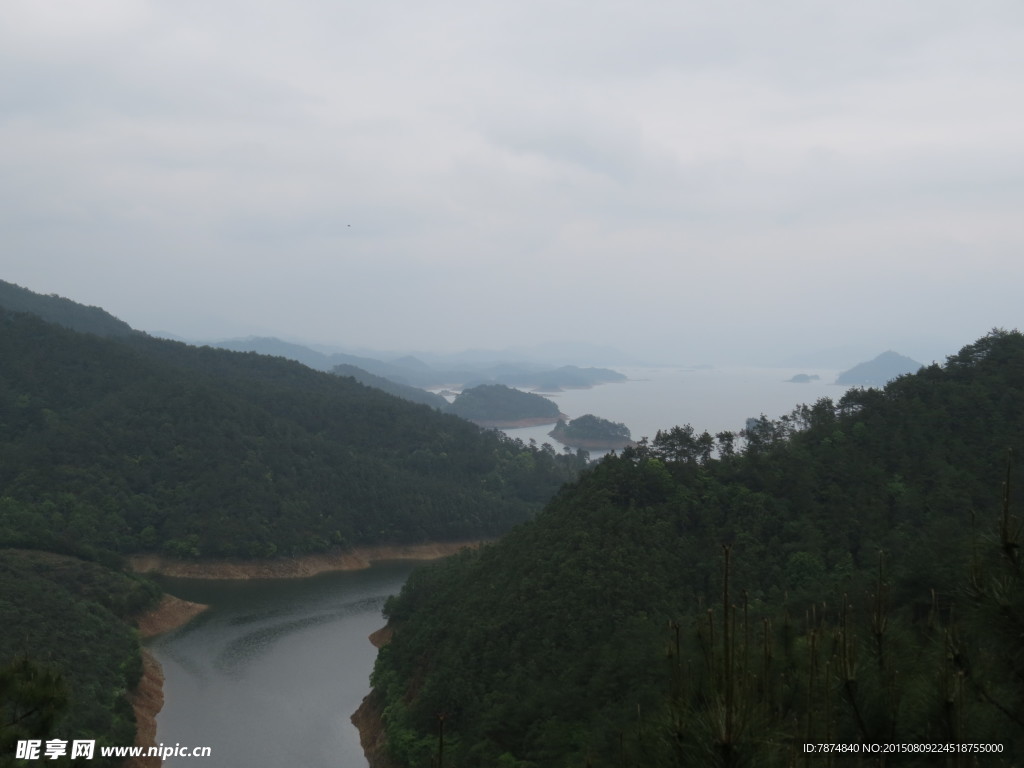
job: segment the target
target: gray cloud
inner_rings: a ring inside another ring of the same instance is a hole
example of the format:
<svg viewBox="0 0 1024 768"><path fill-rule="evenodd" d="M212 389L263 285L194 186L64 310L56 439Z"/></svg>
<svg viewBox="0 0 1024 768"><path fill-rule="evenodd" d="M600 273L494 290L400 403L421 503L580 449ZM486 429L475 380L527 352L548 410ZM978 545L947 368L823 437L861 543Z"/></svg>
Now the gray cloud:
<svg viewBox="0 0 1024 768"><path fill-rule="evenodd" d="M255 332L394 349L475 347L579 338L680 358L778 357L810 347L865 340L923 356L935 346L951 352L993 326L1021 324L1012 288L1023 277L1019 212L1024 202L1023 7L1011 2L806 3L532 2L493 5L468 2L345 4L306 0L288 4L100 2L5 2L0 43L0 225L5 233L3 278L106 307L140 328L207 337Z"/></svg>

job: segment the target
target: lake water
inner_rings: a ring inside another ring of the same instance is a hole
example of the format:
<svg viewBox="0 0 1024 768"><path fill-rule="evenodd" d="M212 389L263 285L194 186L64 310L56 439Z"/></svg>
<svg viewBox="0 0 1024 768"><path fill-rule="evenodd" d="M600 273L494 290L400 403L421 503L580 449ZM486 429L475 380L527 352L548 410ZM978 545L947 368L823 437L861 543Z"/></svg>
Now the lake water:
<svg viewBox="0 0 1024 768"><path fill-rule="evenodd" d="M774 418L787 414L799 403L812 404L823 396L838 400L848 388L834 383L838 372L834 370L730 367L702 369L674 368L616 368L627 377L629 381L584 389L542 394L554 401L567 416L575 418L588 413L615 422L624 423L630 430L634 441L646 436L653 439L657 431L689 423L699 433L706 430L713 435L722 431L740 431L748 417L766 416ZM539 445L548 442L561 451L561 446L548 436L551 426L505 429L506 434L527 441L534 439ZM787 380L799 373L819 376L818 380L805 383L792 383Z"/></svg>
<svg viewBox="0 0 1024 768"><path fill-rule="evenodd" d="M381 610L386 596L397 593L415 564L394 562L363 571L327 574L309 579L235 582L164 580L166 591L213 608L182 629L155 640L150 646L165 670L165 707L158 717L157 741L166 745L211 746L213 757L207 760L169 759L166 766L206 764L220 768L297 765L307 768L347 768L367 765L350 717L369 690L368 678L376 653L366 636L383 625ZM635 439L686 422L699 431L740 430L748 417L764 414L774 418L790 412L795 405L827 396L837 400L846 389L834 384L835 371L742 368L720 369L620 369L630 381L550 395L571 419L587 413L627 424ZM551 442L547 426L505 431L526 441ZM818 382L791 384L785 380L800 372L820 375Z"/></svg>
<svg viewBox="0 0 1024 768"><path fill-rule="evenodd" d="M157 719L157 742L169 746L211 746L213 755L207 759L169 758L165 766L203 765L220 768L299 765L305 768L330 768L367 766L351 716L369 690L368 678L377 652L366 637L385 623L380 612L387 597L398 592L416 563L400 562L377 565L364 571L332 573L306 579L243 581L162 580L166 591L183 598L211 605L211 609L183 628L155 639L149 646L165 671L165 705Z"/></svg>

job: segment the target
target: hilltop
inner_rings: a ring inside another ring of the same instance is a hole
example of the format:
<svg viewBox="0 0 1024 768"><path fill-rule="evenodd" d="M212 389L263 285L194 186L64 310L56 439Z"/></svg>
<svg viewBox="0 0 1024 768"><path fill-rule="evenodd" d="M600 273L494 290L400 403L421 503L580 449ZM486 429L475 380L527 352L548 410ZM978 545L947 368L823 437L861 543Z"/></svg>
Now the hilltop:
<svg viewBox="0 0 1024 768"><path fill-rule="evenodd" d="M136 333L129 325L99 307L83 305L55 294L43 295L31 291L15 284L0 280L0 306L14 312L21 312L33 314L45 320L82 333L89 333L106 337L123 337Z"/></svg>
<svg viewBox="0 0 1024 768"><path fill-rule="evenodd" d="M872 386L879 387L902 375L916 372L922 368L923 364L890 350L881 354L869 361L861 363L839 374L835 383L849 386Z"/></svg>
<svg viewBox="0 0 1024 768"><path fill-rule="evenodd" d="M471 421L481 426L492 427L524 426L528 425L553 423L561 416L557 405L550 400L540 395L520 391L501 384L486 384L466 389L457 396L449 408L449 412Z"/></svg>

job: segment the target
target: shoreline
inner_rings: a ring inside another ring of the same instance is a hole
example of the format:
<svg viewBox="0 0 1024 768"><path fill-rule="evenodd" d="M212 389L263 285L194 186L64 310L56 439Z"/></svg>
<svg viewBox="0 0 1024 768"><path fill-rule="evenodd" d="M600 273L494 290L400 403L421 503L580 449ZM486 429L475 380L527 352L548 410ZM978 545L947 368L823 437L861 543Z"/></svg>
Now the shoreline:
<svg viewBox="0 0 1024 768"><path fill-rule="evenodd" d="M163 687L164 677L161 665L147 648L142 648L143 674L130 698L136 722L136 735L134 746L146 748L157 746L156 734L157 730L156 717L163 707L164 701ZM125 764L126 768L159 768L162 764L162 758L155 756L138 756L129 758Z"/></svg>
<svg viewBox="0 0 1024 768"><path fill-rule="evenodd" d="M384 545L360 547L342 552L313 554L292 558L280 558L269 560L226 559L203 561L184 561L153 554L128 556L128 563L135 573L151 573L169 577L211 580L238 580L306 578L328 572L360 570L370 567L374 562L392 560L432 560L455 554L466 548L477 548L493 539L475 539L469 540L403 545Z"/></svg>
<svg viewBox="0 0 1024 768"><path fill-rule="evenodd" d="M364 699L350 720L358 731L362 748L368 764L369 768L398 768L387 752L386 736L382 722L383 710L383 704L377 692L372 691Z"/></svg>
<svg viewBox="0 0 1024 768"><path fill-rule="evenodd" d="M373 562L391 560L433 560L455 554L466 548L479 548L493 539L477 539L451 542L363 547L340 553L312 555L268 561L244 560L225 560L202 562L179 561L157 555L137 555L127 558L131 569L138 573L152 573L171 577L216 580L246 580L292 578L305 578L332 571L348 571L369 568ZM136 746L146 747L157 746L157 716L164 704L162 667L147 647L142 647L143 674L130 698L136 721ZM159 604L136 621L140 639L147 639L173 630L185 625L210 607L164 594ZM360 734L360 741L368 761L373 768L393 768L384 754L384 732L380 722L381 708L370 702L372 691L351 718ZM163 761L157 757L130 758L125 768L159 768ZM390 628L384 627L372 634L370 640L378 649L390 639Z"/></svg>
<svg viewBox="0 0 1024 768"><path fill-rule="evenodd" d="M470 421L480 427L490 429L509 429L542 426L548 424L556 424L559 419L569 419L565 414L560 413L556 416L552 417L534 417L512 420L482 420L470 419Z"/></svg>
<svg viewBox="0 0 1024 768"><path fill-rule="evenodd" d="M566 442L549 432L549 434L554 440L563 446L576 449L580 448L584 450L589 450L620 451L627 447L636 446L636 442L631 440L624 442L612 442L590 439L577 439L569 438L572 442Z"/></svg>
<svg viewBox="0 0 1024 768"><path fill-rule="evenodd" d="M358 731L361 745L370 768L396 768L388 752L386 734L382 721L383 713L383 702L380 695L372 689L370 693L365 697L355 712L351 715L350 720ZM388 624L368 635L369 642L378 650L390 642L394 633L393 627Z"/></svg>
<svg viewBox="0 0 1024 768"><path fill-rule="evenodd" d="M135 746L147 748L157 746L157 727L156 718L164 704L163 684L164 680L163 670L159 662L148 648L140 647L143 672L130 698L136 724ZM183 626L206 610L208 606L184 600L165 593L157 606L137 619L136 624L140 639L147 639ZM158 757L140 757L129 758L125 764L127 768L159 768L163 761Z"/></svg>

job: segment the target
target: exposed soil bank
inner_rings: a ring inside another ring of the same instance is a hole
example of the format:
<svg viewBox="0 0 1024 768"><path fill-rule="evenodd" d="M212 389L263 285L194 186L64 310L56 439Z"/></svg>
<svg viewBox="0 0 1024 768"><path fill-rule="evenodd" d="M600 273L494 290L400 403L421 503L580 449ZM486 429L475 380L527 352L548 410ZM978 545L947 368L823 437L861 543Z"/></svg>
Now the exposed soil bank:
<svg viewBox="0 0 1024 768"><path fill-rule="evenodd" d="M172 577L206 579L261 579L304 578L331 571L361 570L368 567L375 561L412 559L417 560L431 560L454 554L465 548L476 548L487 542L482 540L363 547L343 552L307 555L299 558L282 558L270 560L181 561L157 555L138 555L128 558L133 571L144 573L157 573Z"/></svg>
<svg viewBox="0 0 1024 768"><path fill-rule="evenodd" d="M150 638L177 628L187 623L193 618L206 610L208 606L180 599L171 595L165 594L156 608L139 618L137 622L137 627L142 638Z"/></svg>
<svg viewBox="0 0 1024 768"><path fill-rule="evenodd" d="M156 716L162 708L164 701L162 686L164 678L161 666L148 650L142 649L143 675L131 699L136 721L136 746L146 747L157 746L156 733L157 729ZM125 763L125 768L156 768L162 764L162 758L155 757L130 757Z"/></svg>
<svg viewBox="0 0 1024 768"><path fill-rule="evenodd" d="M381 698L377 693L371 692L352 716L351 720L358 730L360 735L360 741L370 768L399 768L387 751L386 738L382 723L383 705Z"/></svg>
<svg viewBox="0 0 1024 768"><path fill-rule="evenodd" d="M195 562L175 560L157 555L139 555L128 558L132 569L141 573L155 573L180 578L219 579L303 578L331 571L365 569L375 561L410 559L431 560L455 554L463 549L480 547L487 539L412 545L364 547L341 553L316 555L267 561L244 560ZM159 663L148 650L143 649L143 675L132 698L137 725L136 746L156 746L156 717L163 705L163 673ZM387 755L385 735L381 722L382 706L372 692L351 718L359 731L361 744L371 768L397 768ZM209 607L165 594L158 606L137 621L142 638L152 637L182 626ZM159 757L131 758L125 768L157 768L163 763ZM390 640L392 629L386 626L370 635L371 642L379 649Z"/></svg>
<svg viewBox="0 0 1024 768"><path fill-rule="evenodd" d="M391 640L394 634L394 630L389 624L370 634L368 639L375 648L379 649L388 644Z"/></svg>
<svg viewBox="0 0 1024 768"><path fill-rule="evenodd" d="M156 736L157 728L156 718L164 704L163 686L164 676L160 664L148 650L142 648L143 673L136 689L130 698L136 721L136 733L135 746L148 747L157 746ZM182 626L208 608L206 606L165 594L156 608L140 617L136 623L141 638L149 638ZM154 757L130 757L125 764L126 768L158 768L162 763L162 758Z"/></svg>
<svg viewBox="0 0 1024 768"><path fill-rule="evenodd" d="M514 420L484 420L470 419L473 423L481 427L488 428L520 428L536 426L540 426L548 424L554 424L560 419L566 420L569 417L564 414L560 413L552 417L537 417Z"/></svg>

